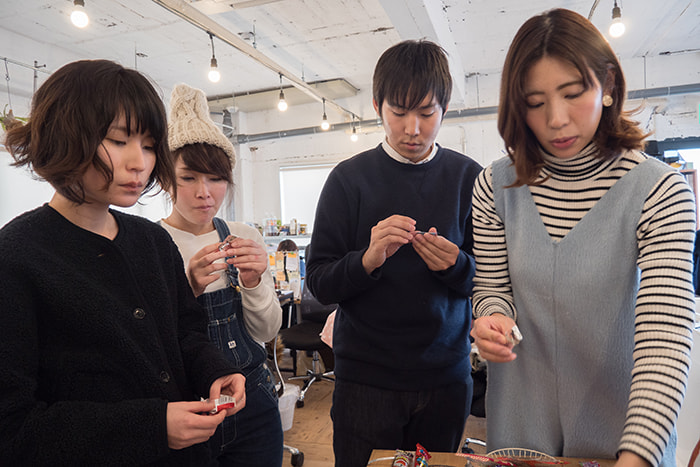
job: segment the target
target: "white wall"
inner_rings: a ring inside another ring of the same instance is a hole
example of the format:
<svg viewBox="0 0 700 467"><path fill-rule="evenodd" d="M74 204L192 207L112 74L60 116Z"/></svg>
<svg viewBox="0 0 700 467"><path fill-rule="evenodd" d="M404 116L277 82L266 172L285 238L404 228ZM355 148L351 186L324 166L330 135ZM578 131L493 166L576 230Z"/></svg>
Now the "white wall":
<svg viewBox="0 0 700 467"><path fill-rule="evenodd" d="M24 168L15 168L10 166L11 158L9 154L4 151L0 151L0 226L4 225L17 215L34 208L50 199L54 191L52 187L47 183L38 181Z"/></svg>

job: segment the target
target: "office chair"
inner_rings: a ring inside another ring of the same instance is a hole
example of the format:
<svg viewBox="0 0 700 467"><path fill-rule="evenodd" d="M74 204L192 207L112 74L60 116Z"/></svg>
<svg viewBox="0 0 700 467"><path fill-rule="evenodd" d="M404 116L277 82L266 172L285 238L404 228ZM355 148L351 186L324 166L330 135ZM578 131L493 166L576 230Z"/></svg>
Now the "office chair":
<svg viewBox="0 0 700 467"><path fill-rule="evenodd" d="M300 301L296 306L298 315L297 324L285 329L279 330L284 346L294 352L299 351L312 352L312 369L308 370L306 376L295 376L288 379L303 379L304 383L297 401L297 408L303 407L306 391L315 381L327 381L334 382L333 371L322 372L320 368L320 358L321 352L330 352L330 348L321 340L320 335L328 315L336 309L337 305L324 305L317 301L304 283ZM296 358L293 358L293 370L296 375Z"/></svg>

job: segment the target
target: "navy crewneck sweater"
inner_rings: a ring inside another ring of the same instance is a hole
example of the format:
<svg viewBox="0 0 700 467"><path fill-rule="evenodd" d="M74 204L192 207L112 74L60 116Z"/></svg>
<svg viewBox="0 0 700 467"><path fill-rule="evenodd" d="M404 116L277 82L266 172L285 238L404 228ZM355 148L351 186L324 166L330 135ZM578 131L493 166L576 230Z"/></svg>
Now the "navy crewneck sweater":
<svg viewBox="0 0 700 467"><path fill-rule="evenodd" d="M390 389L415 390L469 380L469 332L471 312L469 302L473 278L471 200L473 183L481 169L478 163L457 152L440 147L433 160L423 164L403 164L391 158L380 146L340 163L329 176L318 203L307 267L307 281L314 295L323 303L339 303L334 332L335 374L340 378L359 383ZM460 247L461 251L455 265L445 271L431 272L409 243L402 247L370 276L363 269L361 259L369 244L371 228L394 213L416 219L416 229L425 231L435 226L439 233Z"/></svg>

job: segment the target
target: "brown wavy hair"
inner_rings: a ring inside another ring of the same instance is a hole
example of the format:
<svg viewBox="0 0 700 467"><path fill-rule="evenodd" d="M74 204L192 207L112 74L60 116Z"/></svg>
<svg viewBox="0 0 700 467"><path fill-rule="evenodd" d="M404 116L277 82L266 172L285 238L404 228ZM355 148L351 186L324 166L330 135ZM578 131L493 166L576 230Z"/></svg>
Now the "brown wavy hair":
<svg viewBox="0 0 700 467"><path fill-rule="evenodd" d="M582 77L585 89L590 89L594 84L593 75L613 99L613 105L604 108L594 140L600 151L598 157L606 159L613 158L623 149L642 149L645 135L636 122L629 118L630 112L622 111L626 93L626 85L621 66L614 52L607 41L591 22L577 13L566 9L553 9L528 19L517 32L508 51L503 68L500 92L498 118L498 129L504 141L508 155L515 165L516 179L512 186L542 183L537 178L543 163L539 142L526 123L527 106L524 89L526 76L531 67L544 57L556 58L577 68Z"/></svg>
<svg viewBox="0 0 700 467"><path fill-rule="evenodd" d="M82 204L86 201L82 177L91 165L104 175L107 186L113 181L112 166L100 158L97 152L114 120L124 114L127 132L149 132L154 141L156 162L143 193L148 192L158 184L166 190L174 183L174 172L167 141L167 120L163 100L147 77L136 71L107 60L82 60L67 64L56 71L41 85L33 97L30 115L27 124L14 126L6 132L5 146L14 159L13 166L27 166L37 175L47 181L62 195L74 203Z"/></svg>

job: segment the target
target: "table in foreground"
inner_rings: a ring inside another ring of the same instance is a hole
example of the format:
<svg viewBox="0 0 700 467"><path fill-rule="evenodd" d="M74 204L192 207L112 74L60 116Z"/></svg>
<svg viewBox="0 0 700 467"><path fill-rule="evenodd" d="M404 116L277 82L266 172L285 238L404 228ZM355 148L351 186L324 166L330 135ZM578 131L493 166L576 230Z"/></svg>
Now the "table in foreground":
<svg viewBox="0 0 700 467"><path fill-rule="evenodd" d="M460 467L464 467L467 463L467 458L459 456L453 453L435 452L430 452L431 458L429 462L429 466ZM391 450L373 450L368 466L373 467L391 467L395 451ZM561 467L579 467L580 462L596 461L602 467L612 467L616 461L612 459L575 458L561 457L557 459L567 462ZM385 460L378 460L376 459L389 458Z"/></svg>

